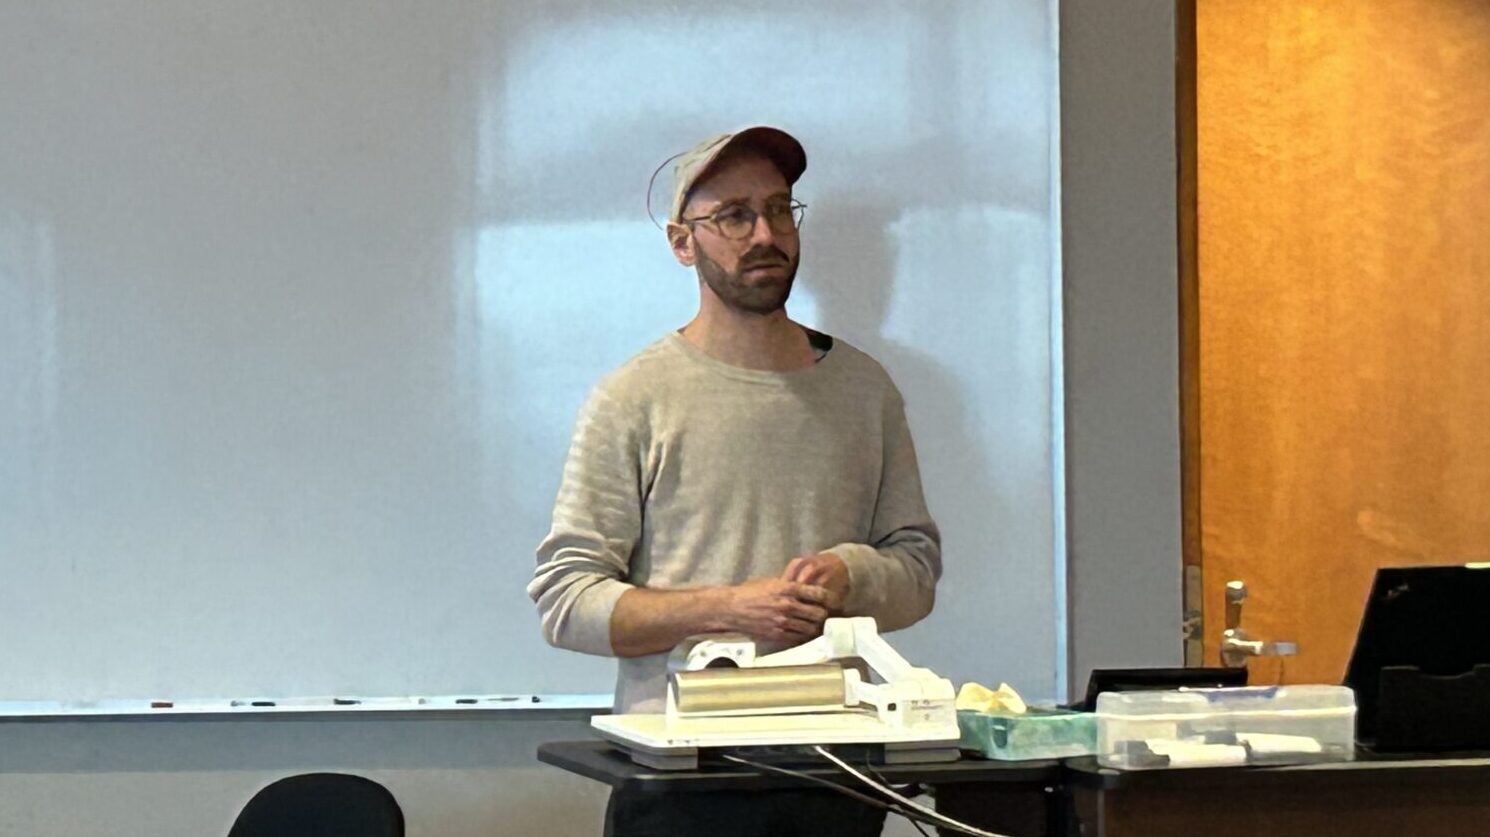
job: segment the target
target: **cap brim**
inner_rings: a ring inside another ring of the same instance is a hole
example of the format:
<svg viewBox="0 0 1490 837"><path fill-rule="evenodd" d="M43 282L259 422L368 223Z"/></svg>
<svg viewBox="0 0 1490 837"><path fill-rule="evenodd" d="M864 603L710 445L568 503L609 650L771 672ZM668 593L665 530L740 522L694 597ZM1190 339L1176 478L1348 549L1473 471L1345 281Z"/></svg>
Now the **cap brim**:
<svg viewBox="0 0 1490 837"><path fill-rule="evenodd" d="M779 129L766 126L757 126L738 132L715 153L709 165L704 167L695 182L708 173L714 161L731 148L751 148L761 151L776 165L790 185L794 184L804 172L807 165L805 151L800 143L789 134Z"/></svg>

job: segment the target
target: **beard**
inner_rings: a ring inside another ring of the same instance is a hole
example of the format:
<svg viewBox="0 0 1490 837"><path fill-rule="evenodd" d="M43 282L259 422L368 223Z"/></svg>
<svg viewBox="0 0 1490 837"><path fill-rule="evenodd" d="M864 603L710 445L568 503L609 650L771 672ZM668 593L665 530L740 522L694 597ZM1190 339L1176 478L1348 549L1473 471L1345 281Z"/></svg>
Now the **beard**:
<svg viewBox="0 0 1490 837"><path fill-rule="evenodd" d="M798 261L789 257L780 249L771 245L761 245L753 248L742 256L736 271L728 271L707 256L700 248L697 252L697 271L700 277L725 305L735 310L758 315L767 315L783 309L790 294L798 266ZM764 277L756 280L747 279L744 274L752 268L766 265L784 267L784 275Z"/></svg>

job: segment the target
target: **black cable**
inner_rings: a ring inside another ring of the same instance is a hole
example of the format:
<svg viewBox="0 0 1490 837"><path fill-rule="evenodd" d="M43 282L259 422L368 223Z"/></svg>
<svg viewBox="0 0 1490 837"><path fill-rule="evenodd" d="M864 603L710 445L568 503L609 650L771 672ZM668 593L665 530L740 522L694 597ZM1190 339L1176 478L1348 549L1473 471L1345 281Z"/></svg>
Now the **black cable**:
<svg viewBox="0 0 1490 837"><path fill-rule="evenodd" d="M682 156L685 152L680 152L664 160L654 171L649 180L646 196L646 211L653 224L659 229L665 229L658 222L652 210L651 203L651 199L656 177L668 163Z"/></svg>
<svg viewBox="0 0 1490 837"><path fill-rule="evenodd" d="M1004 837L972 826L941 814L934 818L930 817L926 811L915 810L916 819L923 823L942 829L949 829L970 834L986 834L992 837ZM900 793L881 780L878 783L887 787L877 787L869 776L855 776L853 767L832 754L822 744L812 748L827 761L855 780L868 785L883 793L891 792ZM897 805L905 805L899 800L894 800Z"/></svg>
<svg viewBox="0 0 1490 837"><path fill-rule="evenodd" d="M920 783L916 782L896 785L888 780L871 765L866 753L864 762L861 766L863 770L882 784L904 795L913 796L920 796L925 794L925 787Z"/></svg>
<svg viewBox="0 0 1490 837"><path fill-rule="evenodd" d="M895 786L869 764L869 760L866 753L863 769L870 775L882 784L891 787L897 791L906 795L922 795L922 786L918 783ZM932 837L923 827L921 823L910 817L906 817L907 821L924 837ZM916 794L909 793L913 788L917 790ZM926 824L931 824L928 820Z"/></svg>
<svg viewBox="0 0 1490 837"><path fill-rule="evenodd" d="M904 807L896 803L873 797L836 782L802 772L751 760L729 754L721 754L724 759L757 769L789 776L802 780L821 785L857 800L864 804L893 813L910 821L925 836L926 834L919 824L937 825L919 812Z"/></svg>
<svg viewBox="0 0 1490 837"><path fill-rule="evenodd" d="M868 754L866 752L862 766L863 770L882 784L891 788L902 794L910 796L917 796L924 795L924 787L919 783L909 783L897 786L888 780L871 765ZM905 818L911 823L923 837L931 837L922 827L921 823L909 817ZM927 825L933 823L926 820ZM916 793L910 793L913 789Z"/></svg>
<svg viewBox="0 0 1490 837"><path fill-rule="evenodd" d="M843 794L851 797L865 804L889 810L891 804L881 799L875 798L840 783L794 770L751 760L728 754L722 754L724 759L745 765L753 768L790 776L817 784L829 787Z"/></svg>
<svg viewBox="0 0 1490 837"><path fill-rule="evenodd" d="M824 786L850 797L866 805L898 813L902 807L896 803L871 796L840 783L795 770L752 760L724 753L723 758L757 769L789 776L801 780Z"/></svg>

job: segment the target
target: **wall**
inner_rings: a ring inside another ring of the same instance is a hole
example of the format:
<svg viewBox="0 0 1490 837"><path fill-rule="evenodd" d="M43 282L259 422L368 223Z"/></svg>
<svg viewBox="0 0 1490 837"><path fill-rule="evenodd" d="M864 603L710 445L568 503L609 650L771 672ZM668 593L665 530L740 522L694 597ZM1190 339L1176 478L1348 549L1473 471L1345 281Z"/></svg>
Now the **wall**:
<svg viewBox="0 0 1490 837"><path fill-rule="evenodd" d="M1181 664L1181 564L1174 32L1173 3L1069 0L1061 5L1061 140L1065 381L1068 598L1070 633L1070 689L1080 695L1091 668Z"/></svg>
<svg viewBox="0 0 1490 837"><path fill-rule="evenodd" d="M585 720L527 716L509 720L271 721L0 723L0 835L7 837L197 837L226 834L238 812L257 789L287 774L324 770L355 772L385 784L402 806L411 837L483 837L499 834L537 834L564 837L598 834L606 793L599 785L538 764L532 757L539 742L586 737Z"/></svg>

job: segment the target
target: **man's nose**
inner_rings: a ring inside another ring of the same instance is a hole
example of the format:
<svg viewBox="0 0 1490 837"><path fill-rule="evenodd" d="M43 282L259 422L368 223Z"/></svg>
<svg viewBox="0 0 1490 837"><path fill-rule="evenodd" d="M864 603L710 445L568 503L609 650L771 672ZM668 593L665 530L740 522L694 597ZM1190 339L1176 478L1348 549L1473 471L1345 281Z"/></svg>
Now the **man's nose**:
<svg viewBox="0 0 1490 837"><path fill-rule="evenodd" d="M775 236L764 214L757 214L749 239L752 247L761 244L774 245Z"/></svg>

